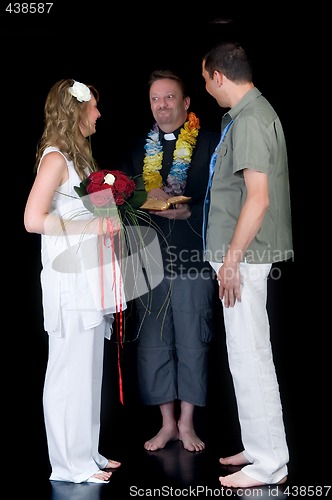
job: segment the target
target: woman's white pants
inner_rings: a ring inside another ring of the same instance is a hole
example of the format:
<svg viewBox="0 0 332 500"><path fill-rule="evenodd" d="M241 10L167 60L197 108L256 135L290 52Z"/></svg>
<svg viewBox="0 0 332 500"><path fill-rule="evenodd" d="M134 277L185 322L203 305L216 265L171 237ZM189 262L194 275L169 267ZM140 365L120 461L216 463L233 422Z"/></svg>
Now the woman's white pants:
<svg viewBox="0 0 332 500"><path fill-rule="evenodd" d="M107 465L107 459L98 453L99 442L101 397L105 326L105 322L93 328L84 331L79 313L72 310L63 310L62 315L64 335L60 337L49 336L49 356L45 380L43 399L45 423L50 461L52 469L50 480L68 481L78 483L85 481Z"/></svg>

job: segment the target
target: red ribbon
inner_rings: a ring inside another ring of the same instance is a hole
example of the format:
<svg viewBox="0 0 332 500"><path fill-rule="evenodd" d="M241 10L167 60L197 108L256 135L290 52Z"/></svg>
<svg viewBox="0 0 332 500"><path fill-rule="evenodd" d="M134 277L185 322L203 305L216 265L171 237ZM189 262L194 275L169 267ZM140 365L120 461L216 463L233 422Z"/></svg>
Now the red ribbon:
<svg viewBox="0 0 332 500"><path fill-rule="evenodd" d="M123 343L123 311L122 307L123 293L122 294L123 287L121 267L122 257L121 233L117 221L115 224L111 218L107 217L104 219L100 217L100 255L101 285L102 289L101 298L102 308L105 309L105 291L104 272L103 245L107 246L107 239L109 238L112 251L112 256L113 278L114 280L112 289L114 290L116 307L116 313L118 313L119 322L116 322L116 331L118 343L118 363L119 385L120 400L123 405L124 403L123 386L123 382L121 366L121 362ZM116 272L116 256L114 240L114 232L119 233L119 237L118 239L119 243L118 247L119 253L119 271L120 281L119 285L120 295L118 298L118 292L116 280L117 273ZM106 220L106 232L103 236L103 220Z"/></svg>

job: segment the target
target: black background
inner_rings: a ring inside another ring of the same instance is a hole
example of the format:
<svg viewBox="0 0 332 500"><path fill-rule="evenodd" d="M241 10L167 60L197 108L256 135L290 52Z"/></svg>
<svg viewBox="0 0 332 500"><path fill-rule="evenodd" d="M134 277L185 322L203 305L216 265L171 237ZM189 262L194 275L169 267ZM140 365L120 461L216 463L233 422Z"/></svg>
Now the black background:
<svg viewBox="0 0 332 500"><path fill-rule="evenodd" d="M131 139L148 131L152 124L147 87L149 71L159 68L171 68L181 73L189 84L192 109L200 119L202 127L219 130L223 111L206 91L201 73L201 59L206 50L222 39L237 37L249 49L253 61L254 82L278 112L285 130L289 156L295 260L282 268L282 281L273 284L269 301L272 339L279 378L291 456L290 469L299 484L324 485L330 481L323 455L331 449L328 403L330 399L329 341L330 323L322 319L331 293L322 291L321 279L330 258L324 230L319 231L320 224L326 224L325 191L328 182L331 159L324 132L332 127L323 124L331 91L327 74L330 61L331 2L315 2L293 7L290 2L219 2L218 8L208 4L170 3L110 4L96 0L86 5L81 1L55 2L49 15L10 14L4 10L9 3L1 0L0 24L1 43L2 179L3 211L2 215L4 318L2 327L4 338L3 364L6 368L3 379L6 399L4 412L12 429L8 446L15 458L7 466L12 469L17 461L27 463L27 455L39 456L35 466L46 473L47 454L44 441L41 396L47 353L46 335L42 324L39 276L40 266L39 236L26 233L23 224L24 206L34 178L33 169L36 146L43 129L43 106L50 87L59 79L70 78L95 85L100 93L99 109L102 115L92 140L94 156L103 168L118 166ZM113 363L106 366L106 389L104 416L106 437L129 430L141 433L137 420L135 375L127 369L125 382L128 393L128 415L118 402L116 360L114 345L106 349L106 360ZM224 382L230 383L222 365L226 362L222 345L218 345L213 359L209 425L228 433L235 426L226 419L233 414L231 394ZM127 366L135 360L129 348Z"/></svg>

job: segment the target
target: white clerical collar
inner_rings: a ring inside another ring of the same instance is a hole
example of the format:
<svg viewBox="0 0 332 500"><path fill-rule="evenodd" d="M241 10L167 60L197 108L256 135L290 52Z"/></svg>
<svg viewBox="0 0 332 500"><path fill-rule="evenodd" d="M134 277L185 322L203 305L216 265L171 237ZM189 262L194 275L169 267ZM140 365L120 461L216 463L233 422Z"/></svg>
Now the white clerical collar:
<svg viewBox="0 0 332 500"><path fill-rule="evenodd" d="M176 138L174 134L172 133L168 134L164 134L164 139L168 141L175 140Z"/></svg>

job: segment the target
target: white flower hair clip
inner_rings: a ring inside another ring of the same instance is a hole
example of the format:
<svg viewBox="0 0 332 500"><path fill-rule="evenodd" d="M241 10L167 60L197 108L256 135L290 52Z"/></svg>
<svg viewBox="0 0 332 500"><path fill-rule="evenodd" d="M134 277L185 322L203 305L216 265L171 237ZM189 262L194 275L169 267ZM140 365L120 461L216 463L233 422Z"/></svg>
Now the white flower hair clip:
<svg viewBox="0 0 332 500"><path fill-rule="evenodd" d="M85 102L90 101L91 97L91 92L89 88L84 84L76 81L75 80L73 86L69 88L69 92L80 102Z"/></svg>

